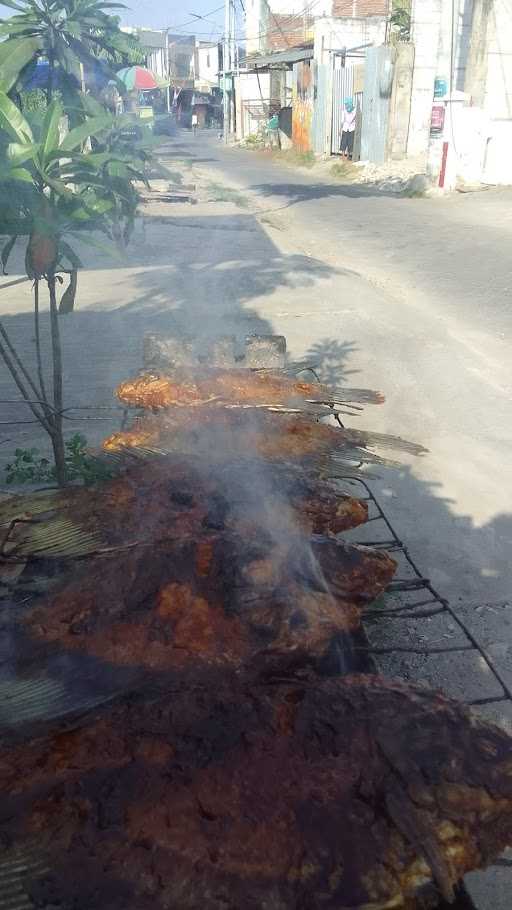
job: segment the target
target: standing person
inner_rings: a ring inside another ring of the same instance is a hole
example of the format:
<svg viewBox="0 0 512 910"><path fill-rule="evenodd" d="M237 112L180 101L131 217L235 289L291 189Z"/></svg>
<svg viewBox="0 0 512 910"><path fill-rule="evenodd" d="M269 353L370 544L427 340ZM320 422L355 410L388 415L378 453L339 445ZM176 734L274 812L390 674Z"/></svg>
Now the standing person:
<svg viewBox="0 0 512 910"><path fill-rule="evenodd" d="M192 129L193 134L196 135L198 124L198 118L197 113L192 113L191 123Z"/></svg>
<svg viewBox="0 0 512 910"><path fill-rule="evenodd" d="M345 99L341 138L341 152L344 157L352 159L355 133L356 123L356 111L353 102L351 98Z"/></svg>

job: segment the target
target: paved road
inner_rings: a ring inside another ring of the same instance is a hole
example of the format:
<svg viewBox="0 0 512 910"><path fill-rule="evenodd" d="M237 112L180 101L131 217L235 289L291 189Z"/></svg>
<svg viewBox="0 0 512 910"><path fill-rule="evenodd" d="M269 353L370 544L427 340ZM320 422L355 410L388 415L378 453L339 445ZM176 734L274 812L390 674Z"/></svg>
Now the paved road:
<svg viewBox="0 0 512 910"><path fill-rule="evenodd" d="M276 165L260 154L225 149L214 138L199 136L193 145L182 139L174 154L178 157L187 151L196 156L198 172L207 171L243 192L259 214L258 219L277 245L284 244L335 270L304 295L299 289L289 291L289 308L273 307L271 294L262 302L267 319L287 334L296 355L315 349L334 374L359 370L358 381L385 389L389 405L362 418L374 426L411 436L431 448L430 456L385 490L394 516L419 548L429 572L450 596L459 596L468 601L498 601L511 595L510 553L512 538L512 461L509 456L512 439L512 374L509 351L512 338L511 269L512 189L454 196L448 199L403 199L381 195L365 188L315 181L314 171L306 173Z"/></svg>
<svg viewBox="0 0 512 910"><path fill-rule="evenodd" d="M270 162L264 154L224 149L220 143L208 136L199 140L207 150L203 156L213 159L208 163L228 178L255 193L268 208L307 224L311 248L325 250L325 238L330 237L329 248L336 251L340 262L350 267L352 261L362 266L366 277L379 275L380 280L394 282L397 277L404 293L411 287L429 296L431 305L442 307L442 313L504 341L512 336L512 260L510 254L512 235L512 188L469 194L458 194L442 199L404 199L360 186L348 185L315 179L315 171L294 170Z"/></svg>

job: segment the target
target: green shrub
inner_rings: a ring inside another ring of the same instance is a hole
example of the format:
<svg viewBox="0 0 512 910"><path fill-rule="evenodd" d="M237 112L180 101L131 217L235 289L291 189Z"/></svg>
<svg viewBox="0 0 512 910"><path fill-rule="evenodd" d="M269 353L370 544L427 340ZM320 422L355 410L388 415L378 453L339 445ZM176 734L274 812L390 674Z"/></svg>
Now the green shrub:
<svg viewBox="0 0 512 910"><path fill-rule="evenodd" d="M9 485L17 484L50 483L56 481L56 468L46 457L40 455L37 448L24 449L18 447L14 453L14 459L5 466L5 482ZM89 455L87 451L87 440L79 432L65 442L65 459L66 481L72 481L81 480L86 486L109 478L111 474L107 467L103 465Z"/></svg>

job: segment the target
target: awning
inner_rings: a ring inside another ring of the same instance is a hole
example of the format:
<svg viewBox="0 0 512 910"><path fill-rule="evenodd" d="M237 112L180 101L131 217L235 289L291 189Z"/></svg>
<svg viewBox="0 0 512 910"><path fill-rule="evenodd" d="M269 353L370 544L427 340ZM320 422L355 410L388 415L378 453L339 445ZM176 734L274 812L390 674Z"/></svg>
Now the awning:
<svg viewBox="0 0 512 910"><path fill-rule="evenodd" d="M314 55L314 51L312 46L308 47L291 48L284 51L271 54L246 58L244 71L250 73L269 71L272 69L291 69L294 63L312 59Z"/></svg>

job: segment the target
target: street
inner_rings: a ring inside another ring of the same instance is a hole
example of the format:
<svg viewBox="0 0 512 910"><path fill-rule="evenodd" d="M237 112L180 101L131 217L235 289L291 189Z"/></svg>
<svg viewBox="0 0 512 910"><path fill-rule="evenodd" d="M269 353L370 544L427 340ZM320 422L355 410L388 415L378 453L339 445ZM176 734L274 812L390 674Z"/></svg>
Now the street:
<svg viewBox="0 0 512 910"><path fill-rule="evenodd" d="M392 474L381 491L400 530L421 558L424 570L450 597L472 602L496 602L510 596L511 495L512 468L510 463L512 374L508 350L512 333L510 240L512 235L511 190L496 190L441 199L405 199L382 195L364 187L315 182L314 172L299 172L270 162L261 154L225 150L213 138L201 136L191 151L201 159L196 168L213 173L248 196L261 225L279 248L291 255L307 256L316 279L304 286L299 275L291 276L291 287L283 308L283 293L269 284L256 310L287 337L292 357L307 356L322 362L328 379L345 379L385 391L387 403L382 409L366 410L360 424L403 435L428 446L431 454L398 475ZM243 260L237 241L232 250L233 259ZM254 282L263 280L255 265Z"/></svg>
<svg viewBox="0 0 512 910"><path fill-rule="evenodd" d="M277 163L260 153L225 149L214 133L181 133L164 143L154 185L182 182L196 184L198 204L153 202L146 205L124 259L107 248L83 247L76 312L62 318L65 406L112 407L114 385L142 366L142 340L145 331L210 338L223 334L278 333L286 335L290 359L311 361L329 383L382 390L387 403L368 407L348 424L398 435L424 445L430 452L421 458L404 457L399 468L374 471L371 488L426 577L457 608L508 684L512 684L512 619L510 550L512 541L512 438L510 343L512 336L510 241L512 232L512 188L437 199L399 198L362 186L346 185ZM387 670L434 684L463 699L493 696L488 676L473 652L460 652L444 665L400 660ZM1 279L0 310L6 329L28 363L34 360L30 284L21 281L24 260L15 248L9 275ZM499 908L506 887L503 870L474 874L472 887L479 909ZM46 446L45 436L32 425L2 426L0 454L4 465L18 446ZM84 422L84 412L74 411L66 423L67 434L80 430L94 446L121 418L117 413ZM0 397L6 402L18 397L6 370L1 367ZM510 703L482 710L512 728ZM454 638L455 631L432 624L427 640ZM5 421L21 419L19 404L5 404ZM43 315L43 332L48 331L47 311Z"/></svg>

